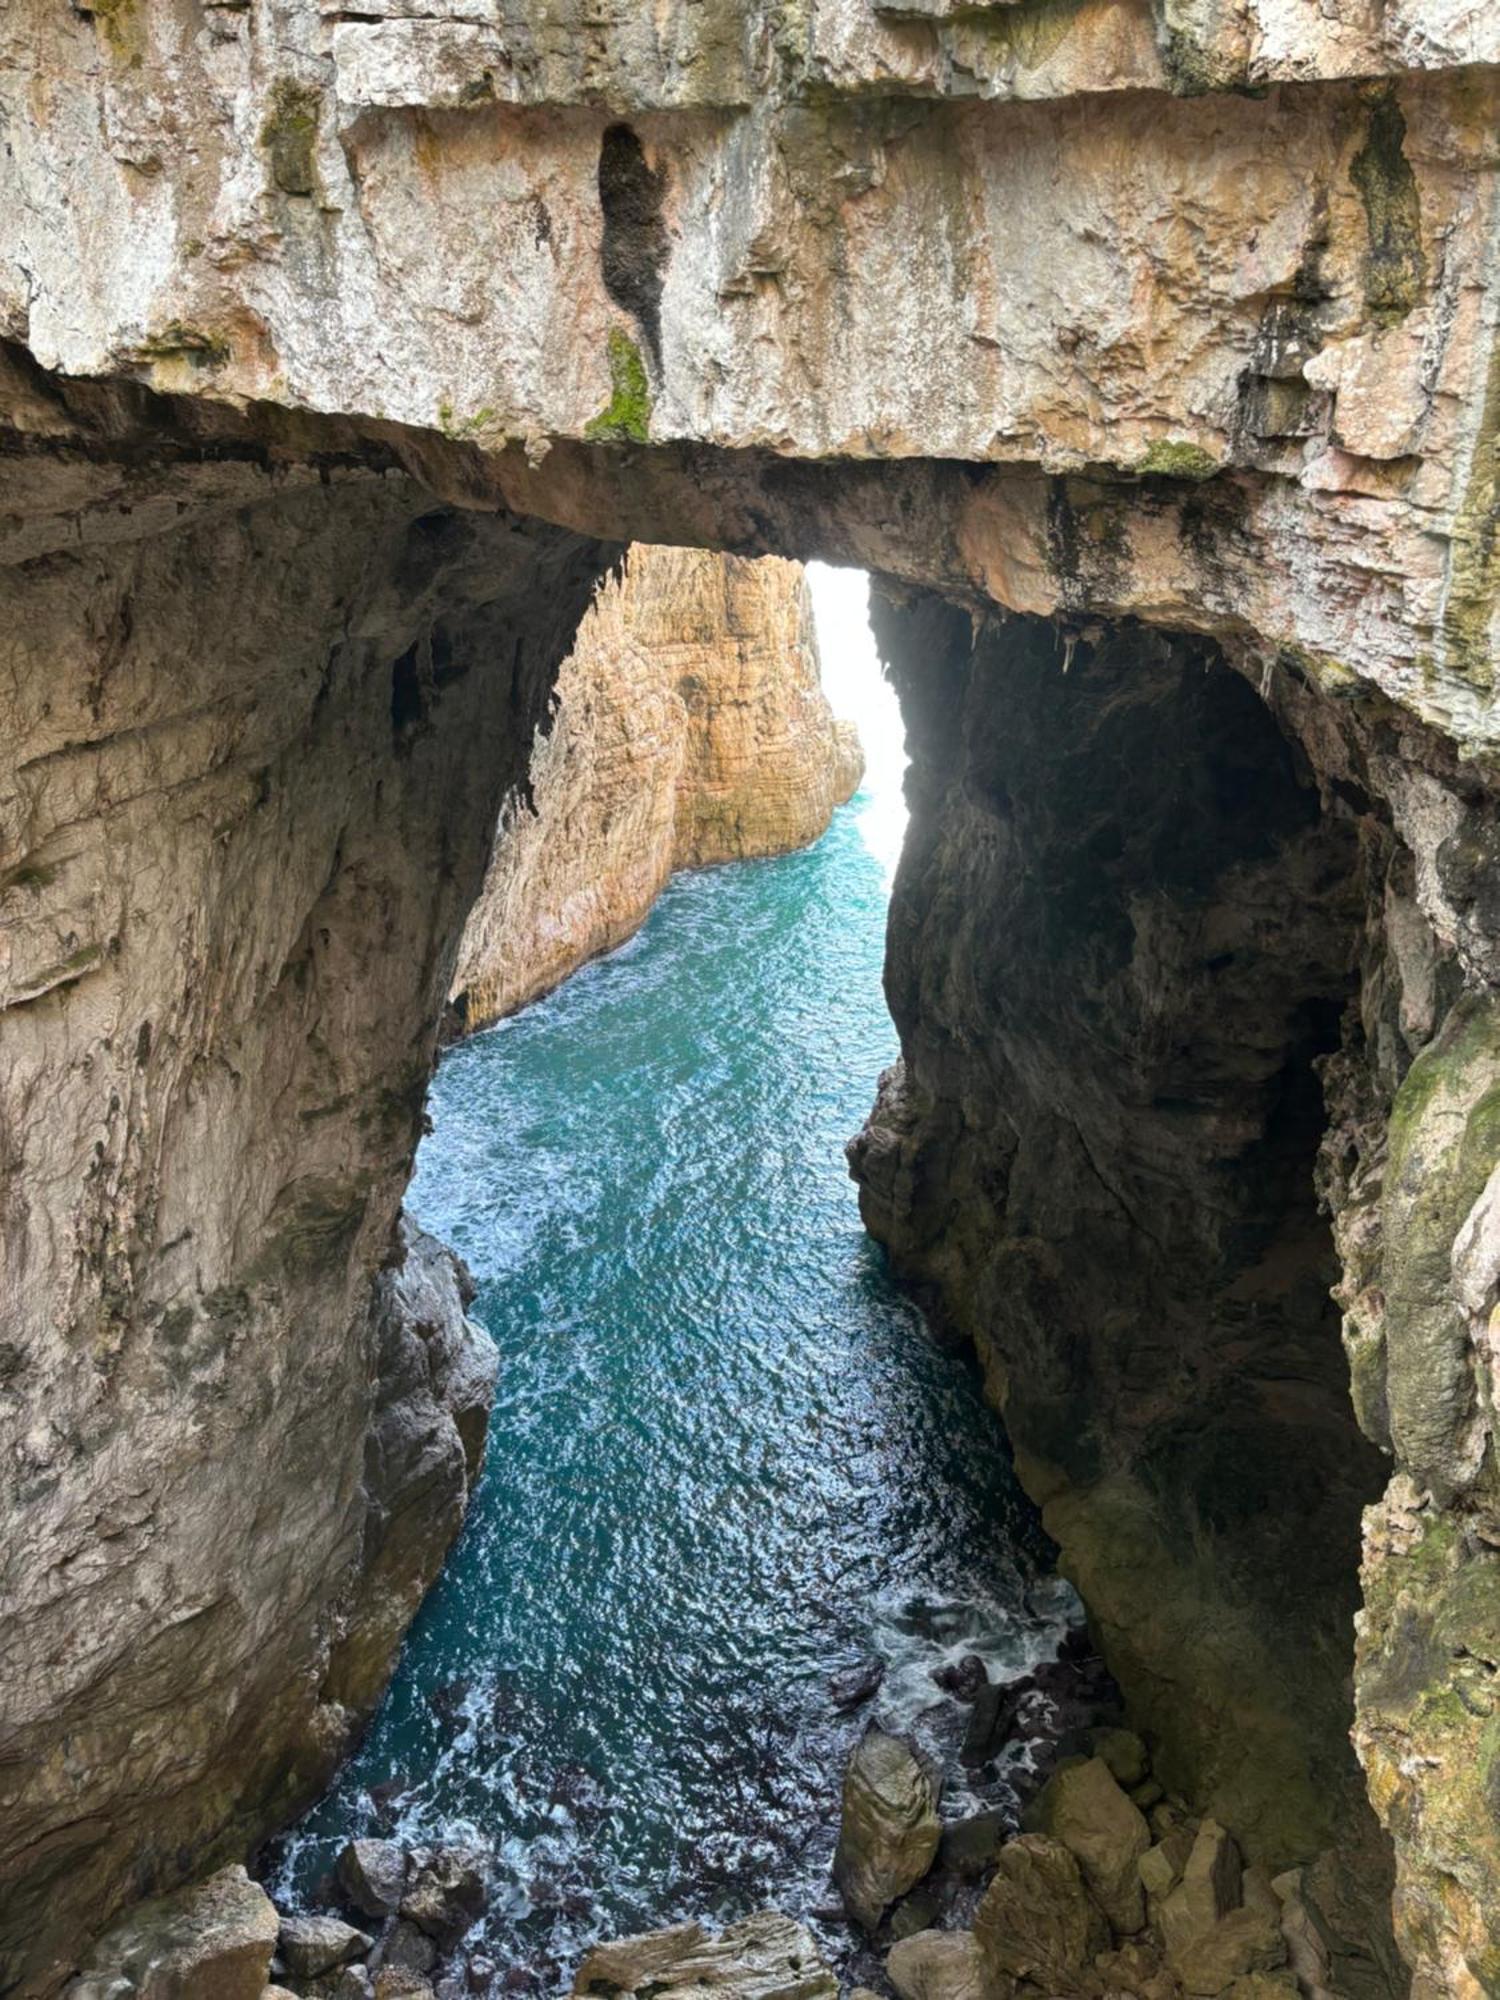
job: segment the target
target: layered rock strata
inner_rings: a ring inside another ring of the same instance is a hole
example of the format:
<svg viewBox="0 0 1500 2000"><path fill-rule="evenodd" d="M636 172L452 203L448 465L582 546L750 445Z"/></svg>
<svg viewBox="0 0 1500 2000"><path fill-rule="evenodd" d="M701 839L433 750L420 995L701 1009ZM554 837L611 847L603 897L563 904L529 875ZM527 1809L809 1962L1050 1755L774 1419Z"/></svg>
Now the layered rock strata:
<svg viewBox="0 0 1500 2000"><path fill-rule="evenodd" d="M465 928L451 995L457 1021L470 1030L514 1011L634 933L674 869L790 851L817 838L860 781L862 759L854 725L836 722L822 693L810 598L800 566L774 558L751 561L690 550L637 547L601 590L558 677L555 714L533 753L526 792L507 806L486 881Z"/></svg>
<svg viewBox="0 0 1500 2000"><path fill-rule="evenodd" d="M348 1716L318 1693L355 1584L375 1383L372 1285L391 1237L459 927L594 577L627 538L854 561L959 608L896 639L925 754L915 810L934 915L898 896L892 983L908 1053L874 1219L986 1352L1019 1445L1166 1764L1244 1797L1246 1846L1330 1834L1372 1890L1342 1758L1353 1523L1376 1466L1349 1429L1321 1295L1327 1246L1299 1199L1329 1092L1321 1184L1334 1213L1357 1411L1392 1480L1367 1529L1356 1676L1360 1752L1397 1849L1397 1937L1426 1994L1496 1983L1500 1821L1490 1782L1497 1512L1492 1462L1491 1035L1497 978L1496 785L1498 14L1463 0L1320 8L1293 1L1042 0L958 9L872 0L675 5L182 6L13 0L0 19L0 539L5 615L0 1190L8 1304L0 1393L17 1526L5 1545L5 1977L43 1992L113 1905L242 1847L336 1754ZM1066 762L1039 705L1095 695L1071 772L1087 856L1003 756L965 676L1008 708L995 613L1017 613L1018 724ZM1230 684L1211 648L1142 736L1149 799L1108 749L1106 724L1203 640L1245 677L1243 717L1194 707ZM1318 1758L1280 1807L1235 1745L1259 1739L1271 1770ZM1012 775L1026 840L999 881ZM1195 843L1186 855L1161 813L1176 784ZM998 966L983 903L1018 920ZM972 718L957 742L930 713L943 700ZM1256 695L1293 745L1278 767ZM1204 1691L1235 1697L1214 1741Z"/></svg>
<svg viewBox="0 0 1500 2000"><path fill-rule="evenodd" d="M0 1388L7 1438L0 1861L0 1989L49 1990L119 1903L238 1854L317 1791L384 1685L400 1636L457 1528L482 1447L494 1350L464 1316L464 1279L447 1254L398 1220L459 925L481 878L502 793L519 775L555 669L609 551L505 517L450 517L404 478L289 482L245 461L217 471L229 493L167 532L132 533L7 571L3 660L10 705L0 760L4 974L0 1037L0 1240L7 1283ZM44 458L36 477L71 476Z"/></svg>

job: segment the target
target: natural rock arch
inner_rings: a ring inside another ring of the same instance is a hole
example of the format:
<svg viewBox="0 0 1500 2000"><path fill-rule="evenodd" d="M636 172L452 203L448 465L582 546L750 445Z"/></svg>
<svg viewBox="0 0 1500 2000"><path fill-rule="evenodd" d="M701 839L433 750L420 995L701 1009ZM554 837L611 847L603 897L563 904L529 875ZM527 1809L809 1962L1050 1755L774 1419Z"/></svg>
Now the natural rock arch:
<svg viewBox="0 0 1500 2000"><path fill-rule="evenodd" d="M1303 829L1265 878L1340 906L1318 948L1257 945L1299 1075L1322 1053L1337 1139L1323 1155L1342 1248L1359 1420L1399 1467L1367 1540L1360 1735L1377 1807L1397 1838L1400 1943L1432 1987L1492 1977L1500 1836L1487 1788L1494 1569L1486 1327L1493 1304L1494 715L1493 49L1480 17L1412 3L1329 26L1295 9L1007 8L928 20L850 0L803 10L714 8L591 24L506 4L494 22L319 17L286 0L257 15L134 4L85 14L12 8L3 241L5 678L18 722L0 804L9 1004L0 1018L2 1236L13 1309L0 1379L21 1530L7 1546L5 1974L46 1990L112 1903L243 1847L318 1782L379 1686L392 1641L462 1502L461 1446L428 1368L407 1475L446 1465L440 1506L404 1510L374 1279L391 1246L454 943L496 816L593 582L626 537L851 560L958 608L892 615L916 714L930 684L1011 699L1040 744L1091 690L1152 688L1193 742L1233 737L1238 669L1300 748L1257 766ZM972 1001L907 980L903 1028L918 1057L897 1143L928 1174L941 1097L923 1037L976 1026ZM1184 966L1182 910L1212 906L1218 879L1184 883L1136 936L1159 969ZM935 869L952 811L933 753L916 813ZM609 241L626 213L651 270L626 287ZM928 1221L912 1269L963 1299ZM1155 1498L1198 1490L1199 1457L1183 1448ZM997 797L980 738L963 769ZM1330 1013L1360 995L1334 1051Z"/></svg>

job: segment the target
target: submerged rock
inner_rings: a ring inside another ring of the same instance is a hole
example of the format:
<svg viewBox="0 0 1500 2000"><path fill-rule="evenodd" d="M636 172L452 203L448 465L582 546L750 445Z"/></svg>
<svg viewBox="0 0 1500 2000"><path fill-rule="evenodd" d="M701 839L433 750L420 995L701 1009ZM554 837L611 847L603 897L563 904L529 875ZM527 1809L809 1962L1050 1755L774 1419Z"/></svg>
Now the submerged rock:
<svg viewBox="0 0 1500 2000"><path fill-rule="evenodd" d="M851 1917L867 1930L874 1930L888 1906L916 1884L932 1865L942 1833L937 1809L942 1782L927 1760L906 1740L871 1727L852 1753L844 1779L840 1830L832 1871Z"/></svg>
<svg viewBox="0 0 1500 2000"><path fill-rule="evenodd" d="M237 1865L223 1869L205 1881L141 1906L97 1944L81 1978L68 1987L68 2000L121 2000L121 1996L140 1994L144 2000L262 2000L279 1931L279 1919L268 1895Z"/></svg>
<svg viewBox="0 0 1500 2000"><path fill-rule="evenodd" d="M837 2000L839 1982L820 1957L806 1928L772 1910L727 1927L716 1937L694 1922L595 1946L581 1965L572 1988L576 1996L600 1996L600 2000L668 2000L669 1995L694 2000L710 1992L719 2000Z"/></svg>

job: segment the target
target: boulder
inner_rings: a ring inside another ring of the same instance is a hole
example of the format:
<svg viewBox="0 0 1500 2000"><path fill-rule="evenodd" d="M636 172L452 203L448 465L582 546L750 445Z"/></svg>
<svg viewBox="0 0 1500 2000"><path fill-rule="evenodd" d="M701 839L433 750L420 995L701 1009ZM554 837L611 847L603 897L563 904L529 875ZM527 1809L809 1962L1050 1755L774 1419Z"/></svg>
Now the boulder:
<svg viewBox="0 0 1500 2000"><path fill-rule="evenodd" d="M373 1992L374 2000L435 2000L434 1990L430 1982L421 1974L402 1968L383 1968L375 1974Z"/></svg>
<svg viewBox="0 0 1500 2000"><path fill-rule="evenodd" d="M1168 1944L1213 1926L1242 1902L1242 1871L1238 1848L1232 1837L1214 1819L1205 1819L1200 1825L1182 1872L1182 1879L1162 1905L1161 1925Z"/></svg>
<svg viewBox="0 0 1500 2000"><path fill-rule="evenodd" d="M71 1989L69 2000L113 2000L121 1990L143 2000L262 2000L280 1925L271 1899L239 1864L223 1869L202 1882L140 1906L97 1943L81 1978Z"/></svg>
<svg viewBox="0 0 1500 2000"><path fill-rule="evenodd" d="M697 2000L709 1989L717 2000L838 2000L838 1981L819 1956L806 1928L775 1911L766 1911L726 1928L716 1938L696 1922L600 1944L590 1952L577 1973L573 1990L576 1996L606 1996L608 2000L632 2000L648 1994L654 2000Z"/></svg>
<svg viewBox="0 0 1500 2000"><path fill-rule="evenodd" d="M1141 1737L1134 1732L1123 1728L1103 1727L1088 1732L1089 1743L1093 1754L1103 1760L1119 1785L1128 1792L1131 1788L1143 1785L1149 1776L1150 1768L1146 1747Z"/></svg>
<svg viewBox="0 0 1500 2000"><path fill-rule="evenodd" d="M924 1930L895 1944L887 1958L887 1975L900 2000L984 2000L989 1990L979 1946L973 1934L967 1930L945 1931Z"/></svg>
<svg viewBox="0 0 1500 2000"><path fill-rule="evenodd" d="M867 1930L876 1928L886 1908L925 1875L935 1858L941 1834L937 1808L942 1779L908 1741L874 1728L868 1730L852 1754L844 1779L840 1832L832 1870L850 1916Z"/></svg>
<svg viewBox="0 0 1500 2000"><path fill-rule="evenodd" d="M326 1983L328 2000L372 2000L374 1989L373 1973L364 1965L356 1963L342 1968Z"/></svg>
<svg viewBox="0 0 1500 2000"><path fill-rule="evenodd" d="M1057 1995L1078 1991L1095 1955L1110 1945L1104 1917L1086 1889L1077 1860L1062 1843L1040 1834L1024 1834L1001 1849L995 1875L975 1915L974 1932L989 1981L1006 1978L1027 1979Z"/></svg>
<svg viewBox="0 0 1500 2000"><path fill-rule="evenodd" d="M1160 1947L1148 1938L1134 1938L1127 1941L1116 1950L1098 1955L1094 1967L1108 1995L1134 1995L1136 2000L1181 2000L1181 1988L1164 1964Z"/></svg>
<svg viewBox="0 0 1500 2000"><path fill-rule="evenodd" d="M397 1843L373 1839L357 1839L348 1843L340 1854L336 1867L336 1878L341 1893L352 1907L368 1917L383 1917L395 1913L405 1892L408 1864L407 1852Z"/></svg>
<svg viewBox="0 0 1500 2000"><path fill-rule="evenodd" d="M400 1914L426 1933L442 1951L451 1950L483 1912L487 1896L490 1868L490 1856L481 1848L454 1845L411 1852L406 1888L400 1904Z"/></svg>
<svg viewBox="0 0 1500 2000"><path fill-rule="evenodd" d="M285 1916L281 1921L277 1953L289 1975L295 1979L313 1978L332 1971L369 1950L373 1941L367 1934L331 1915Z"/></svg>
<svg viewBox="0 0 1500 2000"><path fill-rule="evenodd" d="M1141 1856L1138 1866L1143 1887L1151 1898L1164 1898L1180 1882L1194 1845L1194 1836L1186 1828L1179 1826L1169 1830L1164 1837Z"/></svg>
<svg viewBox="0 0 1500 2000"><path fill-rule="evenodd" d="M1260 1908L1242 1907L1222 1916L1217 1922L1167 1946L1168 1963L1188 1994L1202 1996L1217 1995L1243 1975L1276 1971L1287 1964L1287 1951L1279 1925Z"/></svg>
<svg viewBox="0 0 1500 2000"><path fill-rule="evenodd" d="M835 1674L829 1684L830 1697L835 1708L842 1712L850 1711L871 1699L879 1691L885 1676L885 1663L878 1658L871 1658Z"/></svg>
<svg viewBox="0 0 1500 2000"><path fill-rule="evenodd" d="M1127 1935L1140 1931L1145 1922L1145 1901L1139 1870L1140 1857L1152 1846L1148 1822L1123 1792L1101 1756L1060 1767L1022 1817L1025 1828L1059 1840L1077 1859L1085 1880L1114 1930Z"/></svg>
<svg viewBox="0 0 1500 2000"><path fill-rule="evenodd" d="M409 1919L402 1917L379 1946L379 1961L381 1965L426 1974L432 1971L438 1960L438 1948L434 1940Z"/></svg>
<svg viewBox="0 0 1500 2000"><path fill-rule="evenodd" d="M1008 1828L1006 1815L997 1810L988 1810L944 1825L941 1832L938 1854L938 1866L968 1879L976 1879L990 1866L1004 1841Z"/></svg>

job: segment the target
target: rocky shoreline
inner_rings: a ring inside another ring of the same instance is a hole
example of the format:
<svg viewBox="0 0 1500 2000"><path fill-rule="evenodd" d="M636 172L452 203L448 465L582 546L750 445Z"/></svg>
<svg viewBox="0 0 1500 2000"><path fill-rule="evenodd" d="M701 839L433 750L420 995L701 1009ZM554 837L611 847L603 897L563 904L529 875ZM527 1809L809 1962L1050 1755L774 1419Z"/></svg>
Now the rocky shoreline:
<svg viewBox="0 0 1500 2000"><path fill-rule="evenodd" d="M903 1735L868 1722L848 1758L830 1900L796 1916L765 1910L727 1924L716 1936L697 1921L594 1945L575 1972L575 1996L747 2000L856 2000L1033 2000L1033 1996L1137 1995L1137 2000L1319 2000L1332 1990L1358 1992L1333 1965L1314 1885L1304 1871L1246 1866L1232 1832L1169 1793L1154 1773L1147 1744L1125 1724L1119 1693L1081 1624L1070 1627L1053 1658L1009 1679L992 1680L977 1654L932 1671L934 1702ZM352 1838L302 1908L282 1907L240 1866L137 1910L100 1943L66 2000L460 2000L535 1989L530 1969L501 1967L472 1937L501 1881L495 1856L481 1844L408 1845L393 1839ZM880 1690L883 1663L873 1658L832 1677L827 1696L834 1713L867 1712Z"/></svg>

